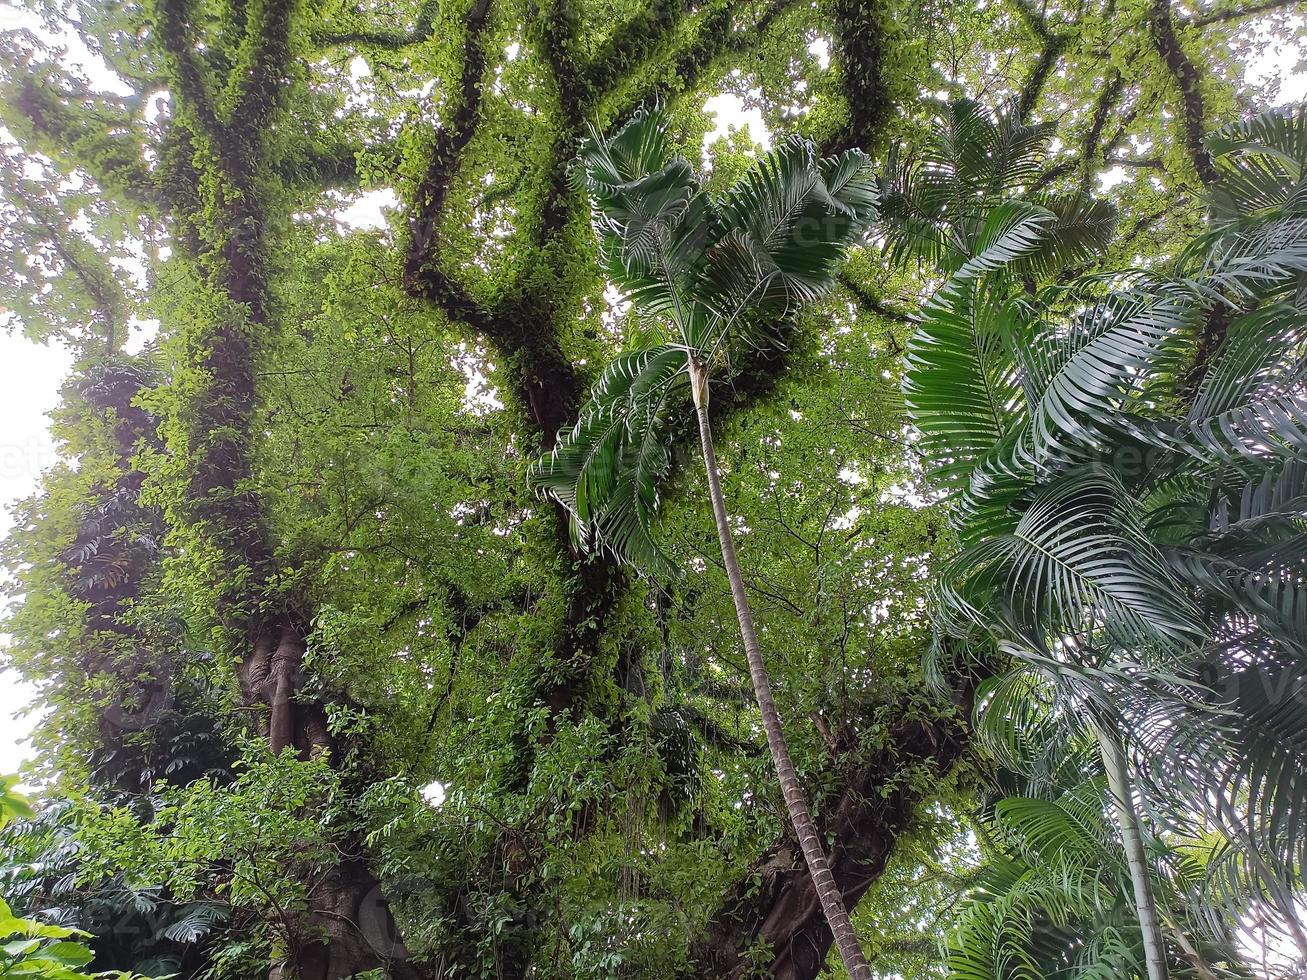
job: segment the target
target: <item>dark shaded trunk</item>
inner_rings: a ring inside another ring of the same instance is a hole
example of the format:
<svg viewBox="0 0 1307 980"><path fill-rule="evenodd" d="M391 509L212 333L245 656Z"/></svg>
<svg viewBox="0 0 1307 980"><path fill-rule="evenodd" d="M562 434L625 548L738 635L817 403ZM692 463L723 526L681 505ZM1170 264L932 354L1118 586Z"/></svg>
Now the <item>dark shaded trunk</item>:
<svg viewBox="0 0 1307 980"><path fill-rule="evenodd" d="M259 726L273 754L279 754L288 747L294 749L300 758L307 759L332 747L325 707L317 702L302 701L298 696L304 680L303 670L307 631L286 615L267 622L256 633L250 654L238 666L238 677L243 697L248 704L266 706L268 712L260 718Z"/></svg>
<svg viewBox="0 0 1307 980"><path fill-rule="evenodd" d="M1148 25L1154 46L1171 75L1180 95L1178 113L1182 127L1184 143L1199 178L1204 185L1213 185L1219 178L1219 174L1204 143L1204 129L1206 125L1205 105L1200 86L1199 72L1180 44L1175 32L1170 0L1153 0L1148 17Z"/></svg>
<svg viewBox="0 0 1307 980"><path fill-rule="evenodd" d="M287 958L273 967L269 974L270 980L339 980L375 970L394 980L438 980L429 968L414 963L402 940L397 924L379 884L363 861L350 858L337 866L327 878L315 887L311 896L311 911L300 918L292 951Z"/></svg>
<svg viewBox="0 0 1307 980"><path fill-rule="evenodd" d="M309 886L307 911L292 915L283 923L289 931L290 949L286 958L270 967L269 980L339 980L379 968L389 979L418 980L424 976L421 968L412 963L380 883L362 856L365 851L362 840L351 838L340 845L346 858ZM307 631L290 616L279 616L264 625L255 638L250 655L238 666L238 678L246 703L264 706L258 725L274 755L289 749L302 759L340 750L328 729L326 705L301 697Z"/></svg>
<svg viewBox="0 0 1307 980"><path fill-rule="evenodd" d="M885 75L885 32L880 19L886 15L880 3L867 0L833 0L831 12L835 25L833 53L840 67L840 82L846 97L849 117L846 123L822 149L825 155L853 148L872 150L894 112L894 106Z"/></svg>
<svg viewBox="0 0 1307 980"><path fill-rule="evenodd" d="M975 683L970 679L959 683L955 695L957 714L929 722L914 721L890 730L883 750L858 762L839 791L826 801L821 811L823 836L830 841L830 869L848 908L854 908L886 867L899 838L910 829L913 813L924 797L914 787L920 781L901 779L907 769L928 765L942 780L959 760L967 738L959 718L969 716ZM692 980L738 980L754 976L747 950L763 943L774 955L765 975L776 980L814 980L822 969L833 941L810 878L796 852L795 844L786 834L749 866L692 947Z"/></svg>

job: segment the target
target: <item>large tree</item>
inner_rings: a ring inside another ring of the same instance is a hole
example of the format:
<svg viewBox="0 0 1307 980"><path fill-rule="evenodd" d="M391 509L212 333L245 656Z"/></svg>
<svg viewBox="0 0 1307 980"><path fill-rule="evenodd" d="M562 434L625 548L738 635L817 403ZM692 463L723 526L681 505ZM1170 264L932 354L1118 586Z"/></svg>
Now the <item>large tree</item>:
<svg viewBox="0 0 1307 980"><path fill-rule="evenodd" d="M1121 171L1119 252L1159 255L1196 225L1212 165L1199 138L1214 122L1271 96L1245 82L1239 61L1255 23L1286 29L1287 3L1174 9L1167 3L937 5L780 1L298 4L284 0L179 0L91 5L31 0L30 28L4 37L3 276L11 326L73 346L80 360L56 422L69 463L52 471L7 546L17 594L6 661L41 684L52 709L40 735L46 777L80 802L60 818L83 849L80 888L116 882L171 914L200 900L217 910L193 937L218 972L328 978L376 969L401 976L816 976L832 939L782 816L732 634L730 595L694 467L677 467L667 492L666 545L694 575L665 593L572 544L563 512L530 493L525 466L576 416L589 380L639 326L606 291L584 193L569 176L586 125L607 129L660 98L681 151L698 155L711 124L704 98L732 92L759 109L774 139L800 132L826 153L860 147L888 171L907 164L932 112L930 95L957 88L1015 100L1022 118L1060 117L1063 140L1029 178L1042 189L1094 188L1101 173ZM733 356L711 403L726 498L737 521L761 637L785 656L773 682L845 903L857 907L898 854L927 858L926 836L966 810L965 782L955 778L975 676L958 673L950 700L920 684L925 578L948 538L925 497L896 396L906 305L932 272L888 272L871 252L854 259L825 305L779 324L782 342ZM711 190L734 182L756 149L739 133L707 147ZM349 226L354 205L396 200L385 225ZM882 941L893 891L872 894ZM127 948L106 925L98 947L108 959ZM671 458L693 449L695 430L680 426ZM28 879L34 905L62 878Z"/></svg>

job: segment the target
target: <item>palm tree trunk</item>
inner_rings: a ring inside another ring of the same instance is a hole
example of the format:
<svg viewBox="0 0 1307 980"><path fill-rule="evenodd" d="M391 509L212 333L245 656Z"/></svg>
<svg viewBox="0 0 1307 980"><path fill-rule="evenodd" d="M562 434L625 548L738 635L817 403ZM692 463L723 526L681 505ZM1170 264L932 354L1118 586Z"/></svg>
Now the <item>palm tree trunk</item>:
<svg viewBox="0 0 1307 980"><path fill-rule="evenodd" d="M780 718L772 697L769 678L760 650L742 576L736 554L721 487L708 413L708 375L706 367L690 359L690 376L709 488L722 555L729 580L753 687L767 740L789 816L797 836L818 897L843 962L852 980L871 980L871 972L853 929L838 886L833 878L823 844L819 838L785 740Z"/></svg>
<svg viewBox="0 0 1307 980"><path fill-rule="evenodd" d="M1112 735L1095 726L1110 790L1116 809L1135 897L1136 912L1142 935L1149 980L1168 980L1164 941L1155 903L1151 890L1148 866L1138 818L1134 808L1132 787L1125 754L1121 746Z"/></svg>

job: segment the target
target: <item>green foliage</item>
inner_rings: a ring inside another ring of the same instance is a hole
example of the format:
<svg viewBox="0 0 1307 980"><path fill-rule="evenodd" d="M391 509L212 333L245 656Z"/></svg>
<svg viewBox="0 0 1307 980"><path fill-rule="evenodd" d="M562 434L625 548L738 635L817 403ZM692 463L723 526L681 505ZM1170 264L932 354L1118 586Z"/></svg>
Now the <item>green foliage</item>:
<svg viewBox="0 0 1307 980"><path fill-rule="evenodd" d="M31 977L46 980L83 980L93 977L109 980L133 980L133 974L116 971L91 973L84 969L94 960L94 953L79 940L90 935L85 932L31 919L16 917L7 903L0 901L0 976L8 978ZM0 831L14 819L31 817L34 812L24 797L13 789L14 777L0 777Z"/></svg>
<svg viewBox="0 0 1307 980"><path fill-rule="evenodd" d="M898 178L930 171L932 92L1016 99L1018 116L971 121L994 148L1013 147L1056 117L1061 139L1030 159L1021 203L987 229L974 221L982 189L951 211L984 267L1010 257L1042 287L1062 272L1026 253L1057 227L1074 266L1161 268L1200 232L1202 195L1185 128L1191 98L1154 46L1147 0L1067 4L624 0L342 3L14 0L0 45L0 326L70 347L77 363L53 422L61 458L20 508L3 556L8 594L2 664L37 685L43 709L33 774L56 800L4 831L3 889L16 914L86 930L97 968L242 979L284 969L367 896L386 895L413 960L360 963L364 975L701 977L707 936L766 971L773 948L736 930L722 903L744 890L749 913L793 893L755 865L785 838L748 692L700 476L679 462L689 440L682 389L669 396L655 495L640 498L681 578L670 596L569 544L565 510L533 494L524 474L621 349L646 348L669 320L633 311L606 287L627 277L626 259L596 240L589 203L568 174L590 124L605 132L643 105L664 105L667 159L688 158L673 190L736 231L712 281L678 280L717 297L700 324L754 289L759 318L736 318L714 361L713 426L761 633L778 656L773 678L797 764L824 820L859 786L848 838L894 851L856 920L882 975L931 978L945 971L930 926L963 889L976 855L959 842L976 797L951 716L921 679L928 587L956 540L928 486L899 394L906 311L937 286L936 269L892 267L876 248L852 249L835 289L793 316L828 270L829 251L757 248L757 222L794 178L855 145L872 156L886 192L929 189ZM1293 33L1291 9L1177 8L1174 32L1197 71L1202 125L1271 103L1275 82L1250 84L1245 65ZM289 622L306 649L291 682L296 751L270 758L268 689L247 677L260 632ZM1264 540L1292 519L1300 473L1241 473L1207 526ZM1282 334L1268 313L1228 381L1215 382L1192 439L1246 468L1226 442L1267 422L1226 399ZM734 96L764 124L710 145L712 96ZM1205 836L1204 875L1247 882L1248 851ZM1249 167L1238 201L1275 200L1275 163ZM1120 234L1098 255L1108 212L1086 195L1107 175ZM1069 388L1040 423L1057 438L1059 412L1086 429ZM1297 635L1284 595L1267 595L1286 645ZM1193 569L1215 594L1238 577L1220 566ZM1229 137L1242 145L1267 138L1257 122ZM1268 714L1253 676L1245 711ZM1226 277L1230 297L1265 287ZM1257 215L1237 201L1223 206L1239 223Z"/></svg>
<svg viewBox="0 0 1307 980"><path fill-rule="evenodd" d="M663 577L674 572L653 540L651 526L659 500L658 485L670 466L667 429L684 410L694 365L729 375L733 351L778 343L777 322L796 315L799 308L820 298L832 285L837 260L864 235L875 215L877 199L866 156L856 151L818 161L812 143L794 138L758 163L717 200L705 195L689 162L671 153L665 117L661 111L641 111L606 140L595 133L583 147L576 178L593 203L603 262L642 320L643 345L614 359L599 376L575 426L529 473L533 482L568 510L575 538L588 550L603 550ZM706 392L693 394L695 403L708 400Z"/></svg>
<svg viewBox="0 0 1307 980"><path fill-rule="evenodd" d="M2 835L7 858L0 865L0 889L24 915L87 933L97 963L149 976L172 975L194 971L206 955L206 944L227 918L228 906L210 901L175 902L165 889L147 876L118 869L112 875L91 881L81 879L85 847L78 832L92 818L86 807L68 801L47 802L30 819L6 829Z"/></svg>
<svg viewBox="0 0 1307 980"><path fill-rule="evenodd" d="M979 732L1006 766L1052 778L1059 793L1080 792L1064 784L1065 729L1122 732L1149 786L1145 805L1174 832L1200 838L1219 827L1234 846L1255 852L1263 872L1208 880L1239 895L1228 907L1262 902L1294 880L1305 856L1301 705L1280 683L1294 687L1301 639L1302 511L1294 488L1302 461L1304 339L1301 136L1307 117L1301 109L1233 127L1212 140L1223 179L1213 191L1211 230L1185 249L1170 270L1021 288L1022 264L1037 246L953 249L949 278L922 311L905 385L911 411L937 455L936 480L949 496L964 548L948 566L937 594L942 649L1000 649L1016 666L978 694ZM1001 883L977 894L961 934L956 968L968 976L1043 976L1071 950L1080 950L1074 975L1126 970L1134 939L1097 919L1124 889L1099 877L1109 864L1084 852L1058 796L1041 803L1008 799L996 807L994 821L1037 856L1023 855L1026 871L998 864ZM956 112L942 137L955 160L998 158L983 127L958 127ZM978 202L973 225L997 228L1022 211L1004 200ZM951 231L946 237L917 236L912 243L933 257L934 242L959 241ZM1024 180L1019 160L1010 178L983 173L999 186ZM1292 902L1271 898L1279 916L1297 917ZM1085 783L1086 796L1101 816L1101 794ZM1230 895L1204 899L1224 912ZM950 219L931 215L931 227L953 226Z"/></svg>

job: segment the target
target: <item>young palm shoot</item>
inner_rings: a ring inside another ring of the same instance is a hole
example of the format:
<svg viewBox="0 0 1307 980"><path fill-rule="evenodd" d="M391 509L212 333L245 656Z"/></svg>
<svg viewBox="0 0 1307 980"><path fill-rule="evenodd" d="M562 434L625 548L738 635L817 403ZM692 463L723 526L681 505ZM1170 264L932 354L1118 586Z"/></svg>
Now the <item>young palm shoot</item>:
<svg viewBox="0 0 1307 980"><path fill-rule="evenodd" d="M841 958L853 980L870 980L870 974L791 761L750 610L722 491L710 424L709 403L712 378L735 350L779 347L777 328L828 289L845 250L862 238L875 215L877 194L868 159L857 151L819 160L810 142L787 140L719 200L701 192L696 174L686 160L671 153L662 113L643 110L609 140L593 134L583 147L576 180L593 201L603 260L610 276L652 328L653 342L618 356L601 374L574 428L531 469L534 483L569 510L578 543L662 576L674 572L650 535L660 480L669 467L669 419L685 409L687 389L696 414L715 521L762 722L788 812Z"/></svg>

